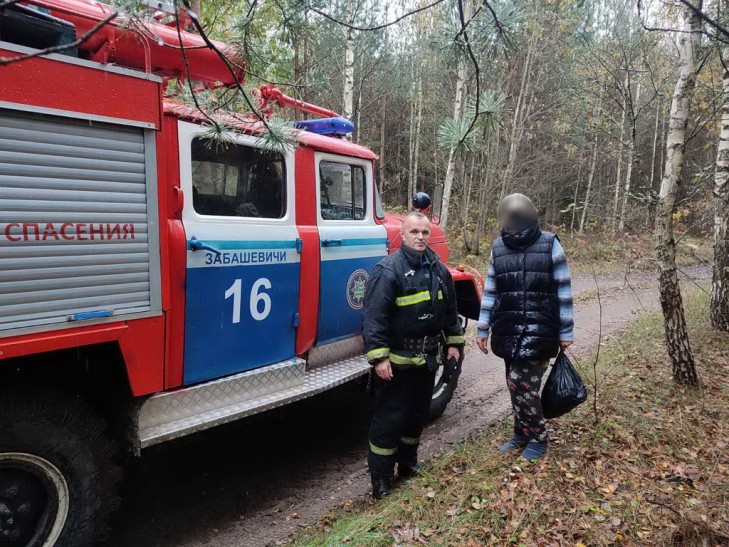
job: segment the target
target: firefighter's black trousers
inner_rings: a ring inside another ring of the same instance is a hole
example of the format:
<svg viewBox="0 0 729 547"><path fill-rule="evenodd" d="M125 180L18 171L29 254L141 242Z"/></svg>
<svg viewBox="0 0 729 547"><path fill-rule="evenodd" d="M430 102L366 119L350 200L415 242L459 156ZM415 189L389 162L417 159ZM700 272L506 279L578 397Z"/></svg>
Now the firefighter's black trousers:
<svg viewBox="0 0 729 547"><path fill-rule="evenodd" d="M373 383L375 402L369 437L370 445L368 461L370 473L374 476L389 478L393 475L395 464L413 466L417 463L417 453L421 433L427 422L434 386L435 372L429 370L426 364L406 370L393 368L393 378L389 381L381 380L373 370Z"/></svg>

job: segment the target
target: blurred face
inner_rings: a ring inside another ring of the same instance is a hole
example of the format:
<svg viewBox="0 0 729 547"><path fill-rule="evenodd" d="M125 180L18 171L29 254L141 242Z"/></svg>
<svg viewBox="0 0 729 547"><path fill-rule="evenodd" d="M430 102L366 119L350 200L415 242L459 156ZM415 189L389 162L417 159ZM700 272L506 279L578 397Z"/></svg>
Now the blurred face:
<svg viewBox="0 0 729 547"><path fill-rule="evenodd" d="M407 217L404 222L402 228L402 235L404 243L411 248L421 253L425 251L427 247L431 233L431 228L430 221L426 218Z"/></svg>
<svg viewBox="0 0 729 547"><path fill-rule="evenodd" d="M516 233L520 232L530 226L532 222L518 213L511 213L503 223L502 226L503 230L509 233Z"/></svg>

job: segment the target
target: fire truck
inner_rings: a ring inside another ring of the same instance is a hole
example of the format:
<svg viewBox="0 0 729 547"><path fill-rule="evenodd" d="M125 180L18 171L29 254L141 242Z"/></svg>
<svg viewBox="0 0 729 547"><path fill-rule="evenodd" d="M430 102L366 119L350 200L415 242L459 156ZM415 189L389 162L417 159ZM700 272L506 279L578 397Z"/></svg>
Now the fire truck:
<svg viewBox="0 0 729 547"><path fill-rule="evenodd" d="M14 60L0 68L0 546L90 545L108 535L108 516L119 505L117 490L124 460L142 455L147 447L301 400L367 374L370 369L362 354L361 311L369 271L383 256L400 248L402 218L384 213L375 182L375 153L342 137L352 126L333 111L292 99L270 85L255 94L266 117L278 108L296 108L312 119L299 122L294 145L279 153L264 145L262 119L233 113L214 115L226 123L221 146L210 142L210 115L167 94L170 81L192 82L206 90L243 85L244 65L225 45L184 29L185 12L153 1L149 17L134 19L92 0L30 0L0 7L0 58ZM454 267L459 312L466 320L478 316L482 279L465 267ZM443 412L459 379L456 369L443 368L433 394L433 416ZM435 225L430 245L446 264L450 253L442 230Z"/></svg>

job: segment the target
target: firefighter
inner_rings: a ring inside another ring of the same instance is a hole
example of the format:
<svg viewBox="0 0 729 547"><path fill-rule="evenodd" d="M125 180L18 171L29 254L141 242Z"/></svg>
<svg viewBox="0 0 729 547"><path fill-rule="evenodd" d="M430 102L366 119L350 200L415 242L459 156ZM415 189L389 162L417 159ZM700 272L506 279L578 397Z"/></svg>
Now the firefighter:
<svg viewBox="0 0 729 547"><path fill-rule="evenodd" d="M421 433L428 417L435 377L443 346L447 347L447 359L460 360L460 350L464 342L463 332L457 312L454 282L448 270L428 246L431 230L430 220L420 212L413 212L405 216L402 227L402 245L400 250L384 258L375 266L367 283L363 312L363 334L367 359L373 367L374 413L370 429L368 462L375 500L388 495L396 462L399 477L406 478L418 472L417 454Z"/></svg>

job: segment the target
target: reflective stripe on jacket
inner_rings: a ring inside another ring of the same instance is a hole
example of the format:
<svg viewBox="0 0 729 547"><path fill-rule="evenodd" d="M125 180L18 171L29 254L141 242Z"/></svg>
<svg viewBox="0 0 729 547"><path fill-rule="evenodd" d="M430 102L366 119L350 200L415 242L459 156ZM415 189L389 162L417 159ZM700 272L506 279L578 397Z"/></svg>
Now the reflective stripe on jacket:
<svg viewBox="0 0 729 547"><path fill-rule="evenodd" d="M445 335L446 345L460 345L464 343L463 334L457 312L455 288L451 274L432 250L427 249L423 256L404 244L399 251L382 259L374 268L367 282L363 313L363 333L366 357L371 362L376 362L388 356L392 364L401 367L425 365L425 360L419 352L401 347L403 338L419 338L441 334Z"/></svg>

